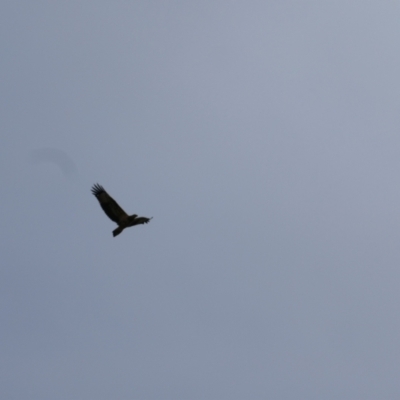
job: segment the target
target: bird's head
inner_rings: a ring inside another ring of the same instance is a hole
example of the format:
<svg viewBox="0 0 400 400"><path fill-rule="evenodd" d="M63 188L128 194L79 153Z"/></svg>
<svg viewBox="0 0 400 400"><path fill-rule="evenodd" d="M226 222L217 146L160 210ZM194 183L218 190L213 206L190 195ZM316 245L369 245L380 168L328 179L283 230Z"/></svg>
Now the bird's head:
<svg viewBox="0 0 400 400"><path fill-rule="evenodd" d="M146 224L153 218L151 217L152 218L143 217L139 217L134 220L134 223L138 225L139 224Z"/></svg>
<svg viewBox="0 0 400 400"><path fill-rule="evenodd" d="M134 214L130 216L129 215L128 219L131 223L132 222L138 217L137 214Z"/></svg>

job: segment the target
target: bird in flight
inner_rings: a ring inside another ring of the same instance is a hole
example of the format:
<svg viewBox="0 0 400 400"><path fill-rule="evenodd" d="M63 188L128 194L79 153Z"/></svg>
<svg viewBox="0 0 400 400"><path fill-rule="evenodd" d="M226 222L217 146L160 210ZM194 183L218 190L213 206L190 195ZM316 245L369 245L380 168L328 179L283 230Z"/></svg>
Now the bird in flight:
<svg viewBox="0 0 400 400"><path fill-rule="evenodd" d="M113 231L113 235L114 237L120 234L125 228L141 224L147 224L152 218L143 217L139 217L135 214L130 216L126 214L126 213L111 196L109 196L102 186L98 184L94 184L91 190L93 194L97 199L99 201L100 205L105 213L110 219L118 224L118 228Z"/></svg>

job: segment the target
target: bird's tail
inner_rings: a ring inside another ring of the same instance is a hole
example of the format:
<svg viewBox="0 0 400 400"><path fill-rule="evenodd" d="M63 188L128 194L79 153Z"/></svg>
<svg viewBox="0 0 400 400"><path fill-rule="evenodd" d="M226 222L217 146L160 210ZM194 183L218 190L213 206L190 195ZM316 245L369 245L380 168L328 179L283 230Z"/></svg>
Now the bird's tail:
<svg viewBox="0 0 400 400"><path fill-rule="evenodd" d="M124 227L120 227L116 228L113 232L113 235L114 237L118 235L123 231Z"/></svg>

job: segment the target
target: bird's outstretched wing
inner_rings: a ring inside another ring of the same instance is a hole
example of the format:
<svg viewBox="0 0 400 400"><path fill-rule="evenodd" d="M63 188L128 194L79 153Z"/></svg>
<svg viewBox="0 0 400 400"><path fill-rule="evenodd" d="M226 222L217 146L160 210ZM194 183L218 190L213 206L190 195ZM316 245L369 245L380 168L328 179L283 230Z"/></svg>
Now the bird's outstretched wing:
<svg viewBox="0 0 400 400"><path fill-rule="evenodd" d="M109 196L102 186L98 184L94 184L91 190L93 194L98 200L102 208L106 214L110 219L118 224L123 220L127 218L128 216L126 213L111 196Z"/></svg>

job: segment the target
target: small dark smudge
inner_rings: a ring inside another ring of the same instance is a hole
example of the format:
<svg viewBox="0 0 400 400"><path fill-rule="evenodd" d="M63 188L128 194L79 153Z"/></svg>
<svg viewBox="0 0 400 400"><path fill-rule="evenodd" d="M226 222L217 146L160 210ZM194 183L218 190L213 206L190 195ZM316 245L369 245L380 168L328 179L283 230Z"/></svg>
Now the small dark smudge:
<svg viewBox="0 0 400 400"><path fill-rule="evenodd" d="M63 151L59 149L53 148L42 148L31 151L29 157L31 163L36 164L49 163L57 165L65 176L72 177L77 176L77 169L72 159Z"/></svg>

